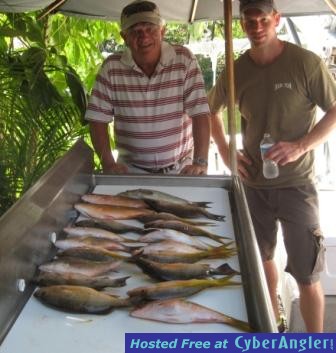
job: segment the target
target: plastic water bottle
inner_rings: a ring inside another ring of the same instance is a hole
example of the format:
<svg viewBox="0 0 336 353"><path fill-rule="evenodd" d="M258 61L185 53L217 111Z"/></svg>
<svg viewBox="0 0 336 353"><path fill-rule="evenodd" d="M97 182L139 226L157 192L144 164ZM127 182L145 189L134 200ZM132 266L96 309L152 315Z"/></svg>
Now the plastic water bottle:
<svg viewBox="0 0 336 353"><path fill-rule="evenodd" d="M263 161L263 174L266 179L270 179L277 178L279 175L279 169L277 163L270 159L265 159L264 156L269 149L273 146L274 142L272 138L269 133L265 133L260 145L261 156Z"/></svg>

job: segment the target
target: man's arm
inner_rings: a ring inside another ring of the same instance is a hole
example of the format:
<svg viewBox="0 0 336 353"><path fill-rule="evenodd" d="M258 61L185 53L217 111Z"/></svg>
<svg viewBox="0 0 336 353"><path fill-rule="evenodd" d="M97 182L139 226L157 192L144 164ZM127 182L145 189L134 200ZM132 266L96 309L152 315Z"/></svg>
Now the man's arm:
<svg viewBox="0 0 336 353"><path fill-rule="evenodd" d="M194 145L194 150L193 154L194 164L185 166L182 170L180 174L197 175L202 175L207 174L207 164L203 163L197 163L197 160L204 161L208 161L208 156L210 137L210 118L208 114L204 116L200 116L192 119L192 129Z"/></svg>
<svg viewBox="0 0 336 353"><path fill-rule="evenodd" d="M220 112L216 114L212 114L211 119L211 135L213 139L217 146L218 151L225 165L231 169L230 158L229 143L226 138L225 129L222 117L222 113ZM241 177L246 178L248 174L244 164L251 164L251 162L241 151L237 151L238 172Z"/></svg>
<svg viewBox="0 0 336 353"><path fill-rule="evenodd" d="M89 123L91 140L94 148L101 162L104 173L109 174L109 173L114 174L118 174L127 173L127 167L122 164L117 164L114 159L111 150L108 128L108 123L104 123L100 122L90 121Z"/></svg>
<svg viewBox="0 0 336 353"><path fill-rule="evenodd" d="M287 142L281 141L275 144L270 150L267 154L268 158L272 159L280 165L284 165L294 161L304 154L312 150L319 145L327 140L332 131L336 128L336 104L326 112L326 113L310 132L301 138L295 141Z"/></svg>

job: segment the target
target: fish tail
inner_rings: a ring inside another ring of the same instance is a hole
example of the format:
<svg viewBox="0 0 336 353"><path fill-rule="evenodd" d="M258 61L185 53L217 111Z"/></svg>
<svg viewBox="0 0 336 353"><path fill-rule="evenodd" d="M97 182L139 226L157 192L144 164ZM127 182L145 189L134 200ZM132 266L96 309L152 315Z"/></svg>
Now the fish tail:
<svg viewBox="0 0 336 353"><path fill-rule="evenodd" d="M135 232L140 235L144 235L154 230L150 228L142 228L144 229L138 228L140 229Z"/></svg>
<svg viewBox="0 0 336 353"><path fill-rule="evenodd" d="M224 246L228 248L232 247L233 249L234 247L236 244L237 243L233 240L232 240L228 242L227 242L223 239L219 239L219 243L220 241L223 245L221 246ZM224 237L219 237L222 238ZM227 239L229 238L224 238Z"/></svg>
<svg viewBox="0 0 336 353"><path fill-rule="evenodd" d="M127 253L131 253L135 250L137 250L143 248L143 245L134 246L130 246L123 244L124 248Z"/></svg>
<svg viewBox="0 0 336 353"><path fill-rule="evenodd" d="M217 247L213 248L208 252L209 258L227 257L228 258L233 256L236 255L236 249L234 248L230 248L225 245L224 245Z"/></svg>
<svg viewBox="0 0 336 353"><path fill-rule="evenodd" d="M207 201L203 202L204 201L199 201L195 202L191 202L195 205L199 207L203 207L207 208L211 206L208 205L213 203L211 201Z"/></svg>
<svg viewBox="0 0 336 353"><path fill-rule="evenodd" d="M233 241L232 241L228 243L226 243L226 240L232 240L232 238L228 236L222 235L220 236L218 236L218 240L222 243L225 244L230 244L235 242Z"/></svg>
<svg viewBox="0 0 336 353"><path fill-rule="evenodd" d="M122 308L123 307L129 307L133 305L130 298L128 297L124 298L118 298L116 301L116 307ZM114 300L112 298L111 304L113 308L114 306ZM106 294L108 295L108 291ZM113 296L113 295L114 294L110 295Z"/></svg>
<svg viewBox="0 0 336 353"><path fill-rule="evenodd" d="M224 223L226 216L222 215L218 215L211 213L204 209L201 209L201 213L206 217L210 219L218 221L223 221Z"/></svg>
<svg viewBox="0 0 336 353"><path fill-rule="evenodd" d="M226 243L227 238L228 239L232 239L231 238L224 236L219 235L211 233L206 233L206 235L204 235L220 243L225 245L229 245L230 244L234 242Z"/></svg>
<svg viewBox="0 0 336 353"><path fill-rule="evenodd" d="M243 321L224 314L223 315L223 323L224 323L237 328L242 331L247 332L255 332L251 327L248 322Z"/></svg>
<svg viewBox="0 0 336 353"><path fill-rule="evenodd" d="M133 305L132 300L131 302L131 298L127 297L129 298L124 298L120 299L119 306L122 307L129 307Z"/></svg>
<svg viewBox="0 0 336 353"><path fill-rule="evenodd" d="M241 282L233 281L232 279L234 276L234 274L231 274L226 277L213 280L211 281L213 282L215 286L224 286L222 285L228 286L232 286L241 285Z"/></svg>
<svg viewBox="0 0 336 353"><path fill-rule="evenodd" d="M124 277L123 277L116 279L114 283L114 287L122 287L126 286L127 282L126 284L127 280L132 276L126 276Z"/></svg>
<svg viewBox="0 0 336 353"><path fill-rule="evenodd" d="M131 256L132 255L129 259L128 257L128 262L131 262L137 264L137 263L141 257L142 255L143 257L143 248L142 246L142 250L141 247L139 249L135 249L137 250L131 252Z"/></svg>

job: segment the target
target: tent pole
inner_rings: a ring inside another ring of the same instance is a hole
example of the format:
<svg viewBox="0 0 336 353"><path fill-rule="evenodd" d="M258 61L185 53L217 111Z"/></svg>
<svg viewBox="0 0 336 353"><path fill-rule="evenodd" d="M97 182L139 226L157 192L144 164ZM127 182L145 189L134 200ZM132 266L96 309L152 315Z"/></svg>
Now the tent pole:
<svg viewBox="0 0 336 353"><path fill-rule="evenodd" d="M289 29L292 35L295 42L298 46L302 47L302 44L299 36L292 19L288 17L287 19L286 17L286 22Z"/></svg>
<svg viewBox="0 0 336 353"><path fill-rule="evenodd" d="M225 38L225 52L226 82L227 102L228 122L228 130L230 138L229 146L230 158L230 163L231 171L234 176L238 175L237 161L236 140L235 108L235 96L234 73L234 63L233 50L232 27L232 0L224 0L224 16Z"/></svg>
<svg viewBox="0 0 336 353"><path fill-rule="evenodd" d="M197 7L198 5L198 0L193 0L192 9L190 14L189 21L191 23L193 23L195 19Z"/></svg>
<svg viewBox="0 0 336 353"><path fill-rule="evenodd" d="M39 20L43 19L44 17L48 15L52 12L57 10L60 6L64 4L67 0L57 0L55 1L45 8L42 12L37 18Z"/></svg>
<svg viewBox="0 0 336 353"><path fill-rule="evenodd" d="M335 0L325 0L326 3L333 12L335 15L336 11L336 5Z"/></svg>

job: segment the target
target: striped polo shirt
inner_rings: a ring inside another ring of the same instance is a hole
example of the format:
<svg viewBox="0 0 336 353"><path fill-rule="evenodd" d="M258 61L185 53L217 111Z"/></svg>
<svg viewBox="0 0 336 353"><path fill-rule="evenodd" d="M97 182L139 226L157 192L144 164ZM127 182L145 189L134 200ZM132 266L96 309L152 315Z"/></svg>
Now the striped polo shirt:
<svg viewBox="0 0 336 353"><path fill-rule="evenodd" d="M129 50L109 56L104 62L98 74L91 95L86 115L87 120L110 123L114 121L114 136L119 155L124 162L147 168L160 168L174 164L191 152L193 147L192 130L192 118L205 118L209 111L202 75L195 57L187 48L163 42L160 61L151 77L147 77L135 63Z"/></svg>

